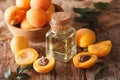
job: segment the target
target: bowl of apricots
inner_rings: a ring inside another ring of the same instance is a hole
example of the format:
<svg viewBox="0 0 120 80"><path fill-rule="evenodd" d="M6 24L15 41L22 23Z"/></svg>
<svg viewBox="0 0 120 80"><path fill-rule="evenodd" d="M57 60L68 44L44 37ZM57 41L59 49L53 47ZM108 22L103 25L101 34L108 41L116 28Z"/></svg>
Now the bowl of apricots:
<svg viewBox="0 0 120 80"><path fill-rule="evenodd" d="M52 3L51 0L16 0L16 5L8 7L5 11L4 15L4 19L7 25L9 30L13 36L17 36L20 35L26 37L29 41L34 42L40 42L45 41L45 36L46 32L50 29L49 23L51 19L51 15L56 12L63 11L63 9L59 6L55 4Z"/></svg>

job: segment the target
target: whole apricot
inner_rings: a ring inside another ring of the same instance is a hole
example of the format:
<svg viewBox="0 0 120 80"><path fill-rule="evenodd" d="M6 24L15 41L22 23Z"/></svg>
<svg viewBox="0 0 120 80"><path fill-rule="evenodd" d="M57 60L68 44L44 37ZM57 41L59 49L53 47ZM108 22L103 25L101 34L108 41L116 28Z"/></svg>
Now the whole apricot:
<svg viewBox="0 0 120 80"><path fill-rule="evenodd" d="M41 9L35 9L31 8L31 9L27 11L26 17L28 22L34 27L39 27L40 28L44 26L46 24L47 20L47 15L45 11Z"/></svg>
<svg viewBox="0 0 120 80"><path fill-rule="evenodd" d="M92 66L96 63L97 59L97 56L93 54L91 54L88 52L81 52L77 54L73 57L73 62L75 66L75 67L84 69L87 68L91 67Z"/></svg>
<svg viewBox="0 0 120 80"><path fill-rule="evenodd" d="M11 49L14 54L15 54L19 51L21 50L29 47L29 45L28 41L25 37L21 36L16 36L12 38L10 46L11 46Z"/></svg>
<svg viewBox="0 0 120 80"><path fill-rule="evenodd" d="M30 0L16 0L16 6L21 8L25 10L31 9L30 8Z"/></svg>
<svg viewBox="0 0 120 80"><path fill-rule="evenodd" d="M50 6L51 4L51 0L31 0L30 3L31 8L38 8L42 9L46 11Z"/></svg>
<svg viewBox="0 0 120 80"><path fill-rule="evenodd" d="M41 73L45 73L50 72L53 68L55 64L55 60L54 57L46 56L48 57L42 57L38 59L33 63L33 67L36 72Z"/></svg>
<svg viewBox="0 0 120 80"><path fill-rule="evenodd" d="M38 58L38 54L36 50L32 48L26 48L24 49L23 49L17 52L17 55L15 55L15 60L18 65L22 65L22 66L26 65L31 64Z"/></svg>
<svg viewBox="0 0 120 80"><path fill-rule="evenodd" d="M95 44L92 44L88 46L88 51L92 54L94 54L98 56L98 57L102 57L108 55L110 53L112 46L112 44L110 40L105 40L107 41L102 41Z"/></svg>
<svg viewBox="0 0 120 80"><path fill-rule="evenodd" d="M25 15L25 10L24 10L20 8L15 6L12 6L6 9L4 14L4 18L6 22L12 24L12 25L16 25L16 24L20 23Z"/></svg>
<svg viewBox="0 0 120 80"><path fill-rule="evenodd" d="M54 12L55 14L55 7L52 3L46 12L47 14L47 21L50 22L51 20L51 16Z"/></svg>
<svg viewBox="0 0 120 80"><path fill-rule="evenodd" d="M96 37L95 33L91 30L86 28L83 28L79 29L76 33L76 39L77 45L84 48L91 44L95 41Z"/></svg>
<svg viewBox="0 0 120 80"><path fill-rule="evenodd" d="M30 29L35 28L27 21L26 17L21 23L20 27L23 29Z"/></svg>

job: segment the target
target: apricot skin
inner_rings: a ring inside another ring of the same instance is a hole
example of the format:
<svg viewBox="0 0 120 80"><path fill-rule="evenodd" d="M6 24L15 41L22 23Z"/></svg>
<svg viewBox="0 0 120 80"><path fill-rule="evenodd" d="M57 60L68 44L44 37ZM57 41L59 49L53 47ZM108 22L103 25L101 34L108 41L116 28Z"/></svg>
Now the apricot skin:
<svg viewBox="0 0 120 80"><path fill-rule="evenodd" d="M77 45L84 48L91 44L95 41L96 37L95 33L91 30L86 28L83 28L79 29L76 33L76 39Z"/></svg>
<svg viewBox="0 0 120 80"><path fill-rule="evenodd" d="M12 38L10 46L11 46L11 49L14 54L15 54L19 51L21 50L29 47L29 45L28 41L25 37L21 36L16 36Z"/></svg>
<svg viewBox="0 0 120 80"><path fill-rule="evenodd" d="M36 72L41 73L47 73L51 71L55 65L55 59L52 57L47 57L49 61L49 63L47 65L43 66L41 66L38 64L39 60L38 58L33 64L33 67Z"/></svg>
<svg viewBox="0 0 120 80"><path fill-rule="evenodd" d="M31 25L30 24L27 20L26 17L21 23L20 27L23 29L30 29L35 28Z"/></svg>
<svg viewBox="0 0 120 80"><path fill-rule="evenodd" d="M44 26L46 24L47 18L46 16L48 15L45 13L46 12L41 9L31 9L27 11L26 17L28 22L34 27L40 28Z"/></svg>
<svg viewBox="0 0 120 80"><path fill-rule="evenodd" d="M105 40L107 41L102 41L95 44L92 44L88 46L88 51L92 54L94 54L98 56L99 57L103 57L109 54L111 50L112 46L112 44L110 40Z"/></svg>
<svg viewBox="0 0 120 80"><path fill-rule="evenodd" d="M54 12L55 14L55 7L52 3L46 12L47 14L47 22L50 22L51 20L51 16Z"/></svg>
<svg viewBox="0 0 120 80"><path fill-rule="evenodd" d="M24 10L20 8L15 6L10 6L12 7L7 8L4 15L4 18L6 22L12 24L10 25L15 25L21 22L25 15L25 10Z"/></svg>
<svg viewBox="0 0 120 80"><path fill-rule="evenodd" d="M16 6L21 8L25 10L31 9L30 8L30 0L16 0Z"/></svg>
<svg viewBox="0 0 120 80"><path fill-rule="evenodd" d="M79 53L73 57L73 62L75 67L85 69L85 68L89 68L95 64L97 60L97 56L93 54L91 54L88 52L81 52ZM82 62L79 61L79 58L84 55L90 55L91 57L88 61Z"/></svg>
<svg viewBox="0 0 120 80"><path fill-rule="evenodd" d="M50 6L51 4L51 0L31 0L30 3L31 8L38 8L42 9L46 11Z"/></svg>

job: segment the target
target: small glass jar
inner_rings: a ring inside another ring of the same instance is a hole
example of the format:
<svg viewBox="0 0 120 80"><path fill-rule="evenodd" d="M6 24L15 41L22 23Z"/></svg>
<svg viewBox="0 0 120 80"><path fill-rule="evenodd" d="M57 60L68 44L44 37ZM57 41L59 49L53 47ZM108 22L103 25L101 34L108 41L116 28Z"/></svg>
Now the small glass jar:
<svg viewBox="0 0 120 80"><path fill-rule="evenodd" d="M56 60L63 62L68 62L76 53L76 41L75 37L76 31L73 27L72 28L70 23L71 21L71 15L69 13L63 12L57 12L53 14L51 18L52 18L52 19L50 23L51 28L46 34L46 55L53 56L54 56Z"/></svg>

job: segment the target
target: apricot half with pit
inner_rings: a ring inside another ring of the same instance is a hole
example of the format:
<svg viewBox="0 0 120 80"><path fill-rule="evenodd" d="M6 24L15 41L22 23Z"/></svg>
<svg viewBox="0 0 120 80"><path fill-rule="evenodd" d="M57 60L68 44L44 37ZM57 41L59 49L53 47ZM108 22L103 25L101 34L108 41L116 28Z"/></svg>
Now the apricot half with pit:
<svg viewBox="0 0 120 80"><path fill-rule="evenodd" d="M77 45L84 48L91 44L95 41L96 37L95 33L91 30L86 28L83 28L79 29L76 33L76 37Z"/></svg>
<svg viewBox="0 0 120 80"><path fill-rule="evenodd" d="M38 58L38 54L36 50L32 48L27 48L23 49L18 52L17 51L17 55L15 55L15 60L18 65L24 65L22 66L26 65L31 64Z"/></svg>
<svg viewBox="0 0 120 80"><path fill-rule="evenodd" d="M33 67L36 72L41 73L45 73L50 72L53 68L55 64L55 60L54 57L46 56L48 57L42 57L38 59L33 63Z"/></svg>
<svg viewBox="0 0 120 80"><path fill-rule="evenodd" d="M91 54L88 52L81 52L77 54L73 57L73 62L75 66L75 67L84 69L87 68L91 67L92 66L96 63L97 59L97 56L93 54Z"/></svg>
<svg viewBox="0 0 120 80"><path fill-rule="evenodd" d="M89 53L94 54L98 56L98 57L102 57L108 55L110 53L112 46L112 44L110 40L106 40L106 41L99 42L95 44L92 44L88 46L88 52L91 52Z"/></svg>

